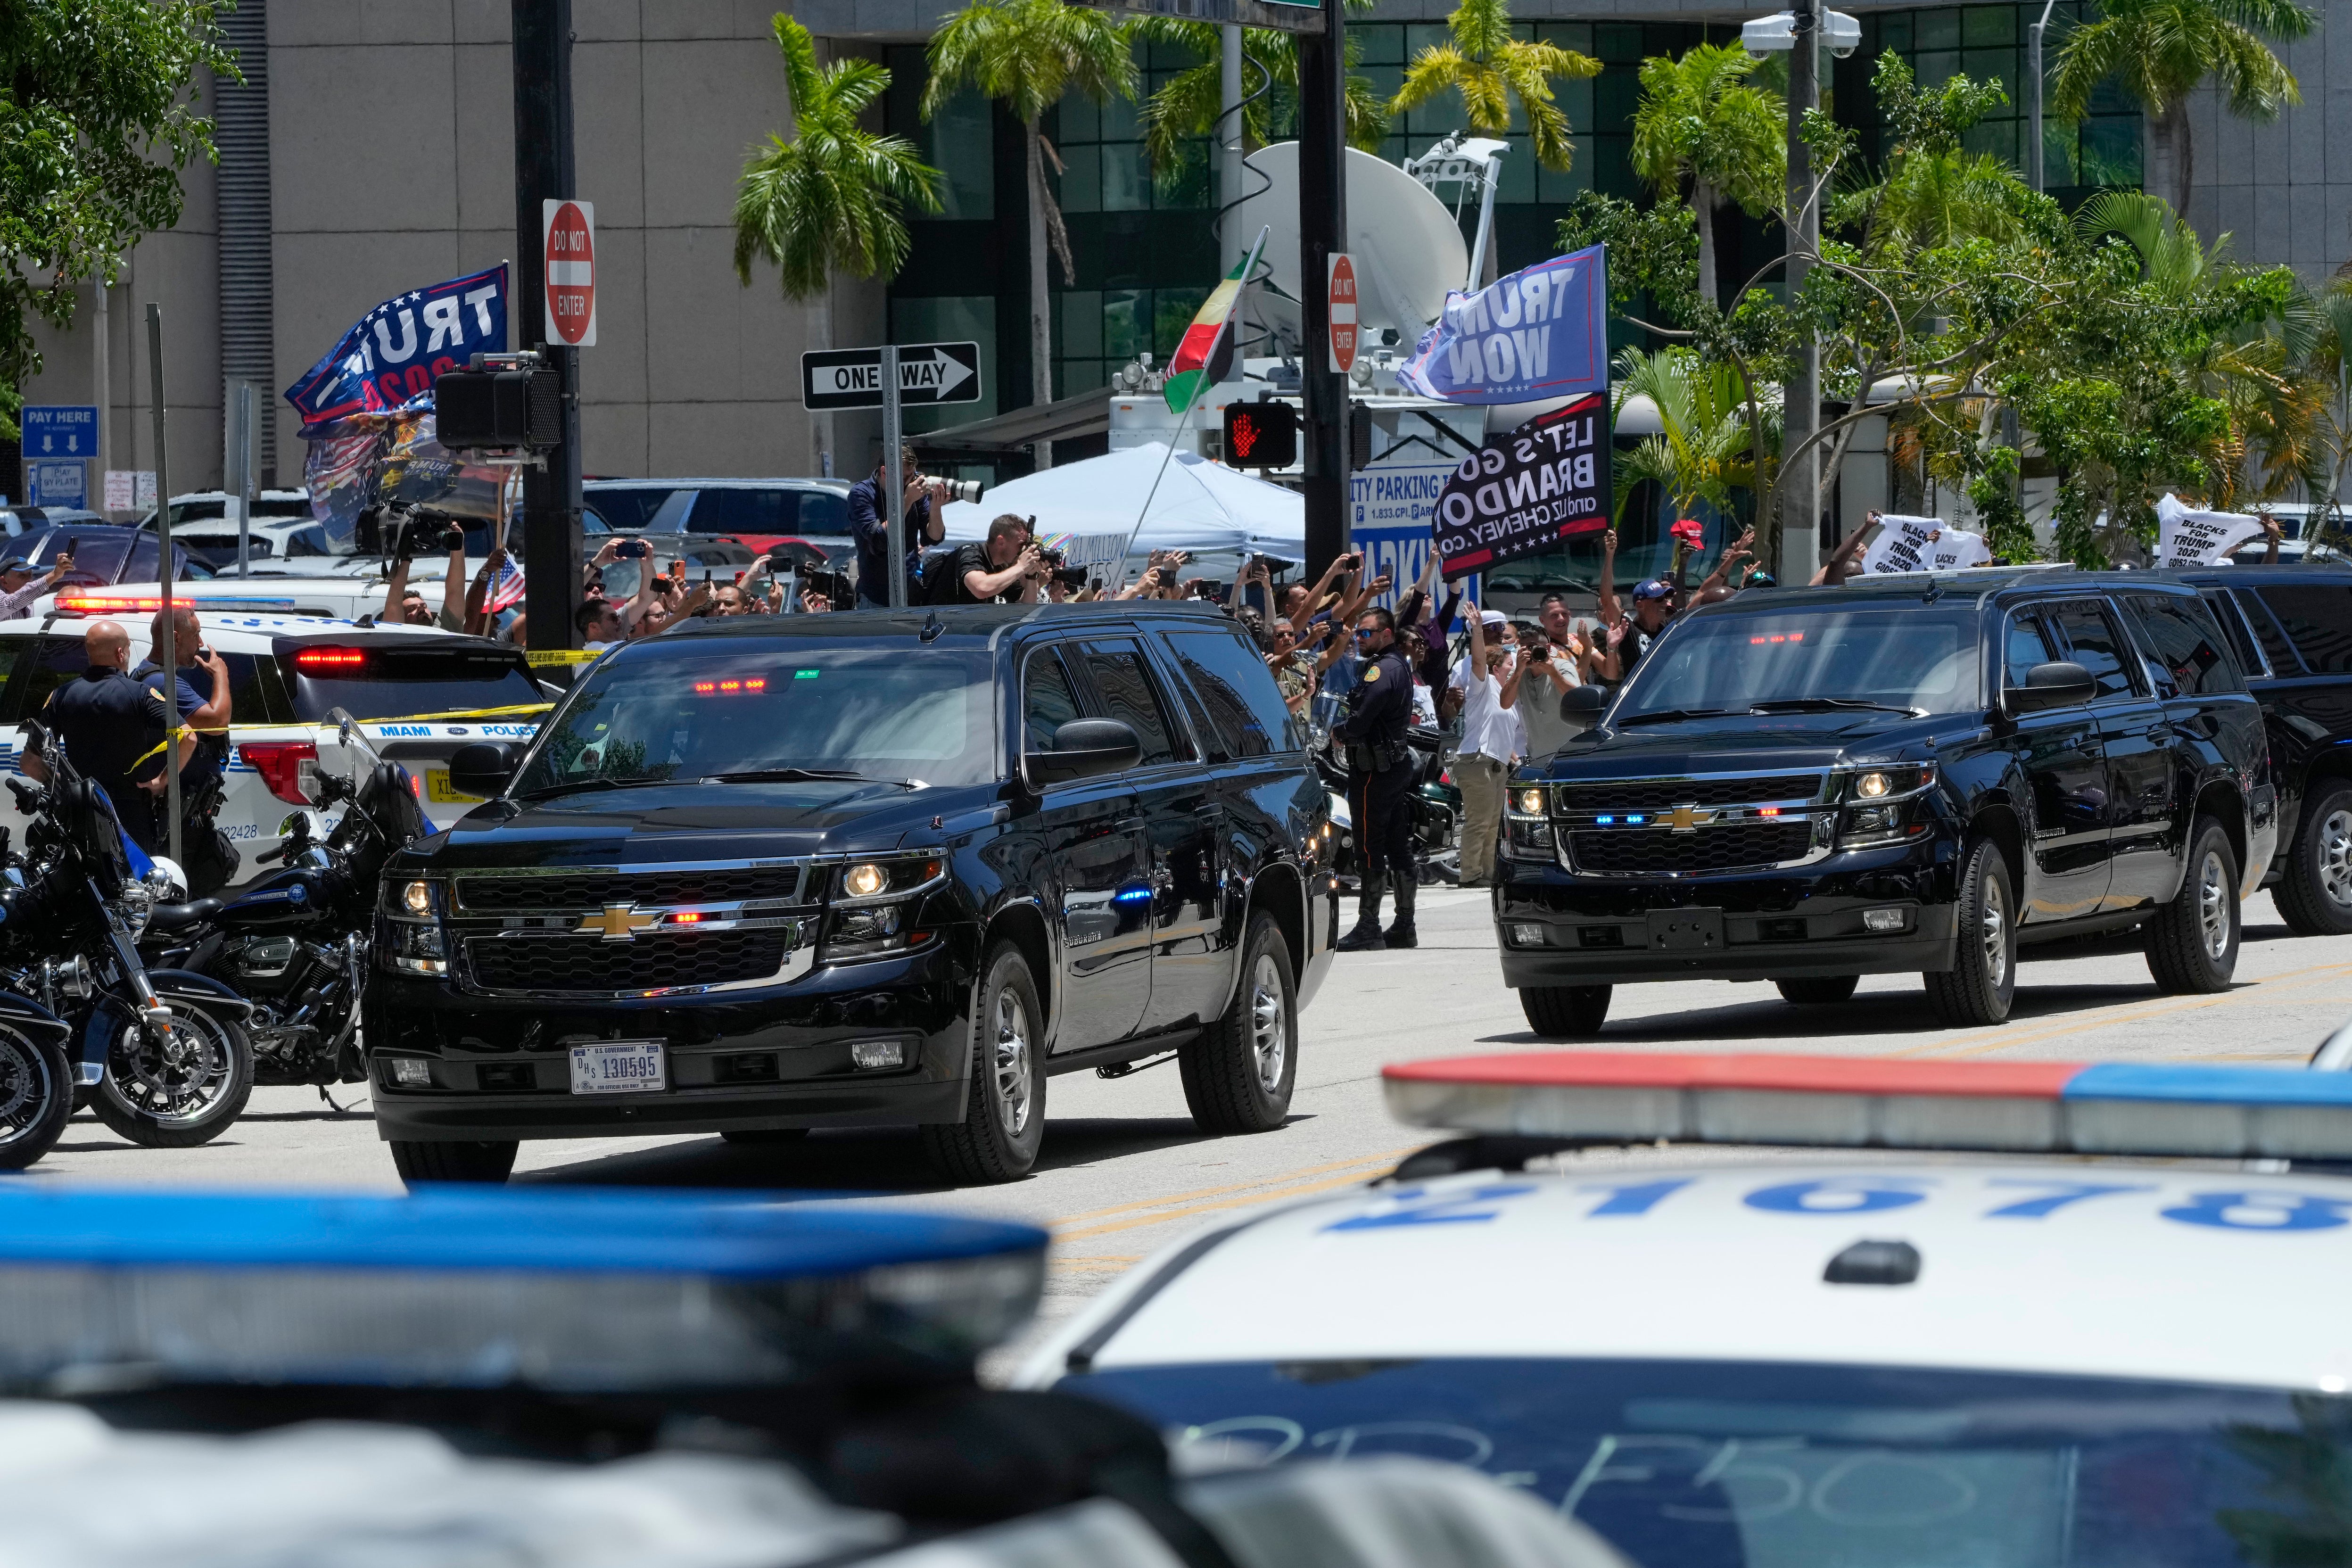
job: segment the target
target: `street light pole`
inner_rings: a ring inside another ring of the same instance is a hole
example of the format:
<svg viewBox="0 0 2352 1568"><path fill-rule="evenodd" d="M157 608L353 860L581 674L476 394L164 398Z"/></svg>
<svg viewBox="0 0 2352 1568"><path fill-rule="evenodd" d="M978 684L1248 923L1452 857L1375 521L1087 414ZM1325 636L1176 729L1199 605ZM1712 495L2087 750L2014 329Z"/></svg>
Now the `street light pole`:
<svg viewBox="0 0 2352 1568"><path fill-rule="evenodd" d="M1819 214L1813 196L1810 150L1803 138L1804 116L1818 106L1819 0L1794 0L1787 110L1787 192L1790 258L1785 269L1788 296L1793 305L1810 273L1810 257L1818 247ZM1809 583L1819 562L1819 466L1817 450L1808 450L1792 464L1784 461L1780 480L1782 501L1775 574L1783 584ZM1801 334L1795 384L1784 389L1784 452L1793 454L1816 433L1820 404L1820 360L1818 341L1808 330Z"/></svg>
<svg viewBox="0 0 2352 1568"><path fill-rule="evenodd" d="M2045 32L2056 0L2046 0L2040 18L2029 26L2025 85L2028 99L2029 144L2025 153L2029 187L2038 195L2045 192L2045 173L2043 151L2043 104L2044 88L2043 50Z"/></svg>

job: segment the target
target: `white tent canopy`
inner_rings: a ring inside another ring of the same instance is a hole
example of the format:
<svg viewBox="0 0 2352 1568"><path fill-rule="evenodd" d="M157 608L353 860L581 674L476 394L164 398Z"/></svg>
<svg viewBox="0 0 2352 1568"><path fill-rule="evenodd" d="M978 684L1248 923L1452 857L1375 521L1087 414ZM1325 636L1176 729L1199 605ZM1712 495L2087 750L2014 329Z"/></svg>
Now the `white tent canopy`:
<svg viewBox="0 0 2352 1568"><path fill-rule="evenodd" d="M1037 534L1049 542L1061 542L1072 564L1111 566L1118 563L1150 495L1150 511L1133 542L1136 552L1171 548L1199 554L1258 552L1297 561L1304 553L1303 499L1297 493L1189 453L1170 454L1165 444L1151 443L1033 474L988 491L979 503L951 502L945 508L945 537L951 542L981 541L993 518L1007 513L1034 518Z"/></svg>

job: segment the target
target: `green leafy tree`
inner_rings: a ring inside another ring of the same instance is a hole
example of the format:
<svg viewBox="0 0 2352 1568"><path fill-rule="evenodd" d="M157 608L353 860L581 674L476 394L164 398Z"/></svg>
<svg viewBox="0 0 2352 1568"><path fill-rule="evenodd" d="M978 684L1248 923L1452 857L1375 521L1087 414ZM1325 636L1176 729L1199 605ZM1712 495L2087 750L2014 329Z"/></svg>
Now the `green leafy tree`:
<svg viewBox="0 0 2352 1568"><path fill-rule="evenodd" d="M1648 398L1657 411L1661 430L1615 456L1613 479L1620 517L1637 483L1653 480L1667 493L1677 516L1691 516L1703 504L1724 517L1733 513L1736 490L1753 490L1752 430L1748 421L1744 386L1729 364L1707 364L1695 350L1670 347L1651 353L1627 348L1619 357L1613 380L1612 416L1635 395Z"/></svg>
<svg viewBox="0 0 2352 1568"><path fill-rule="evenodd" d="M1699 45L1676 60L1659 56L1644 60L1641 69L1642 98L1633 121L1631 165L1661 203L1687 202L1696 220L1698 289L1704 299L1718 299L1715 218L1717 204L1731 201L1752 217L1759 217L1783 201L1786 178L1786 110L1780 96L1746 81L1761 61L1738 46Z"/></svg>
<svg viewBox="0 0 2352 1568"><path fill-rule="evenodd" d="M892 75L878 64L854 57L820 68L812 35L787 14L772 17L772 33L783 59L794 128L790 139L773 134L746 159L736 199L734 263L740 280L748 287L755 258L776 264L785 296L803 300L823 295L835 269L860 278L895 276L910 247L902 209L939 210L940 172L921 163L917 147L904 138L873 133L860 127L859 117L887 91Z"/></svg>
<svg viewBox="0 0 2352 1568"><path fill-rule="evenodd" d="M173 228L184 207L179 174L192 157L214 158L212 121L194 113L198 70L241 80L215 23L225 6L209 0L15 0L0 14L0 431L16 436L16 387L43 368L27 318L70 326L77 286L95 280L111 286L121 257L144 233Z"/></svg>
<svg viewBox="0 0 2352 1568"><path fill-rule="evenodd" d="M1200 62L1175 74L1144 102L1142 112L1146 149L1155 170L1164 175L1179 167L1185 139L1213 135L1222 112L1222 26L1167 15L1139 16L1132 26L1137 41L1176 46L1195 54ZM1270 87L1295 98L1298 86L1297 36L1274 29L1245 28L1243 35L1244 77L1243 136L1245 151L1264 146L1271 140L1279 106ZM1369 79L1350 73L1346 79L1346 135L1349 145L1374 152L1389 132L1388 108ZM1346 40L1349 67L1358 63L1361 39L1350 33ZM1350 11L1370 10L1371 0L1348 0Z"/></svg>
<svg viewBox="0 0 2352 1568"><path fill-rule="evenodd" d="M2051 81L2050 106L2060 118L2078 120L2088 112L2093 93L2101 83L2114 80L2146 112L2152 162L2146 183L2179 210L2187 207L2195 157L2187 102L2189 92L2210 78L2222 89L2230 112L2252 121L2272 121L2283 107L2302 102L2297 80L2272 51L2266 39L2296 40L2309 34L2316 17L2290 0L2105 0L2097 17L2075 27L2063 47Z"/></svg>
<svg viewBox="0 0 2352 1568"><path fill-rule="evenodd" d="M1041 130L1042 116L1072 90L1100 104L1114 97L1133 98L1138 76L1127 27L1102 10L1053 0L971 0L941 26L929 43L928 79L920 108L927 119L966 86L1005 103L1024 128L1029 195L1030 301L1034 404L1053 401L1048 247L1060 259L1067 285L1076 282L1066 229L1045 171L1049 149Z"/></svg>
<svg viewBox="0 0 2352 1568"><path fill-rule="evenodd" d="M1515 37L1507 0L1464 0L1448 17L1449 42L1424 47L1409 64L1402 87L1390 104L1391 113L1412 110L1451 89L1459 92L1472 130L1486 137L1501 137L1508 133L1515 106L1528 127L1535 157L1547 167L1566 171L1573 158L1570 126L1555 98L1551 80L1585 79L1600 74L1601 63L1588 56L1550 44Z"/></svg>

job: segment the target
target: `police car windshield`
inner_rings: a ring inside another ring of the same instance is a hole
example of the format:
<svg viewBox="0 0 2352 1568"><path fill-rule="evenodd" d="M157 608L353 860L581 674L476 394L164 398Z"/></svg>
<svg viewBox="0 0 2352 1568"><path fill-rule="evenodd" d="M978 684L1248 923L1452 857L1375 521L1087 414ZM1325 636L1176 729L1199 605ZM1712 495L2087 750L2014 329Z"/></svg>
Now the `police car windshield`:
<svg viewBox="0 0 2352 1568"><path fill-rule="evenodd" d="M756 642L694 640L652 658L604 662L591 671L515 784L516 795L598 780L676 782L800 770L949 785L991 782L996 778L992 669L986 654L936 647L852 648L824 642L783 649Z"/></svg>
<svg viewBox="0 0 2352 1568"><path fill-rule="evenodd" d="M1739 715L1759 705L1801 704L1807 700L1830 699L1941 714L1981 707L1978 616L1973 606L1906 605L1798 614L1707 615L1679 626L1639 664L1612 715L1612 722L1674 710L1724 710Z"/></svg>
<svg viewBox="0 0 2352 1568"><path fill-rule="evenodd" d="M2352 1399L2165 1383L1889 1368L1727 1363L1482 1359L1187 1365L1065 1378L1058 1390L1111 1401L1150 1418L1197 1459L1247 1463L1352 1459L1399 1453L1465 1464L1522 1489L1600 1533L1640 1568L1900 1568L1928 1563L1982 1568L2193 1568L2346 1561L2352 1556Z"/></svg>
<svg viewBox="0 0 2352 1568"><path fill-rule="evenodd" d="M485 646L478 649L393 648L378 644L360 647L314 645L279 653L280 665L291 689L296 717L307 721L324 721L337 708L359 720L416 718L541 704L548 700L518 651Z"/></svg>

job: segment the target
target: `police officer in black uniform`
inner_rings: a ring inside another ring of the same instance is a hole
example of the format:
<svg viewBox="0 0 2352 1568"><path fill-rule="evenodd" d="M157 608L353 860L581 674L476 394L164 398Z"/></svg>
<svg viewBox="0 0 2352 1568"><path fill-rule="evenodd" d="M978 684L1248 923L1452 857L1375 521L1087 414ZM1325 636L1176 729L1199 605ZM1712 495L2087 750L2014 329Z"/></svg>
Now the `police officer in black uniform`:
<svg viewBox="0 0 2352 1568"><path fill-rule="evenodd" d="M103 788L129 837L150 855L160 854L158 794L150 784L162 779L163 756L155 753L164 738L168 699L129 677L129 637L121 626L99 620L85 631L86 671L54 689L41 715L77 772ZM43 783L48 780L39 759L27 755L24 772Z"/></svg>
<svg viewBox="0 0 2352 1568"><path fill-rule="evenodd" d="M1411 798L1414 771L1405 736L1412 710L1412 668L1396 644L1393 614L1378 607L1366 610L1359 619L1355 638L1366 661L1348 699L1348 712L1332 732L1343 743L1349 773L1349 800L1360 864L1359 914L1355 927L1336 945L1342 952L1415 947L1414 900L1417 889L1412 841ZM1379 924L1383 887L1392 879L1395 886L1398 919L1384 933Z"/></svg>

